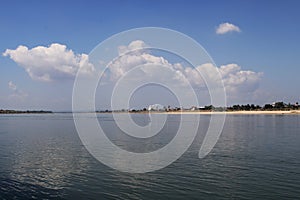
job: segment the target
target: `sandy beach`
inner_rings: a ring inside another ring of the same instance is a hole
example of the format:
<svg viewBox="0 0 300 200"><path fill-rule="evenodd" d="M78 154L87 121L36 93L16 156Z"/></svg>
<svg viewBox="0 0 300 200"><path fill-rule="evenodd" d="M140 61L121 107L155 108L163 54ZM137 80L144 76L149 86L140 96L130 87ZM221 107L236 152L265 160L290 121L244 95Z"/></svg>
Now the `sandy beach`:
<svg viewBox="0 0 300 200"><path fill-rule="evenodd" d="M283 114L291 115L295 115L300 114L300 110L291 110L289 111L236 111L218 112L200 111L182 111L172 112L158 112L156 113L165 114L198 114L203 115L220 114L226 114L233 115L231 114L242 115L267 115L265 114L272 115L285 115Z"/></svg>

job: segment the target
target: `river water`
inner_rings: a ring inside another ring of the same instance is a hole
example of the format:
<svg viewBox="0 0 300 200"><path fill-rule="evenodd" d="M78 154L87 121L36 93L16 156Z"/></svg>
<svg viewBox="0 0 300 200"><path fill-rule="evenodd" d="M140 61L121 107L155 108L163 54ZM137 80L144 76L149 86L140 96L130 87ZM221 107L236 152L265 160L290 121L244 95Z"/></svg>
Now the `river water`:
<svg viewBox="0 0 300 200"><path fill-rule="evenodd" d="M139 174L125 173L112 169L93 158L85 148L80 140L75 127L72 114L34 114L0 115L0 199L300 199L300 115L227 115L225 124L222 134L213 150L203 159L198 158L199 149L209 123L210 115L202 115L197 135L191 147L176 161L170 165L160 170L152 172ZM180 117L174 115L168 117L166 128L157 140L152 145L136 141L129 145L128 150L139 152L152 151L163 146L174 137ZM116 128L111 114L97 114L97 118L106 130L110 139L116 144L122 146L127 142L126 137L118 137L120 131ZM146 114L136 114L132 116L136 123L144 123L149 120Z"/></svg>

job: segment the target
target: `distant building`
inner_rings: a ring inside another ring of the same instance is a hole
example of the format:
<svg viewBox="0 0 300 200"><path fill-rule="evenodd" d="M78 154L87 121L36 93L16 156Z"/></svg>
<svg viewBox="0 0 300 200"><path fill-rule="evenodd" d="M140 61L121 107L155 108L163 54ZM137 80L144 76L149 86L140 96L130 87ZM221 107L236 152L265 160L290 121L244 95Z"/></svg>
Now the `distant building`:
<svg viewBox="0 0 300 200"><path fill-rule="evenodd" d="M192 111L198 110L199 109L195 106L193 106L189 109Z"/></svg>
<svg viewBox="0 0 300 200"><path fill-rule="evenodd" d="M165 110L164 106L163 106L159 104L152 104L154 105L149 105L148 107L148 111L164 111Z"/></svg>

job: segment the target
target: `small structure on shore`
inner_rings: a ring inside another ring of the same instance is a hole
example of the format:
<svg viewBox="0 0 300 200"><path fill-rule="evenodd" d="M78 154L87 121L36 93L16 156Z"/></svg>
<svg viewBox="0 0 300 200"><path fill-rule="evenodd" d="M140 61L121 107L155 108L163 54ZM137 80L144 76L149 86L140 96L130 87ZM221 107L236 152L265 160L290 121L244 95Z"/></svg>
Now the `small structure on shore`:
<svg viewBox="0 0 300 200"><path fill-rule="evenodd" d="M148 111L165 111L166 110L165 107L159 104L152 104L154 105L149 105L148 107Z"/></svg>

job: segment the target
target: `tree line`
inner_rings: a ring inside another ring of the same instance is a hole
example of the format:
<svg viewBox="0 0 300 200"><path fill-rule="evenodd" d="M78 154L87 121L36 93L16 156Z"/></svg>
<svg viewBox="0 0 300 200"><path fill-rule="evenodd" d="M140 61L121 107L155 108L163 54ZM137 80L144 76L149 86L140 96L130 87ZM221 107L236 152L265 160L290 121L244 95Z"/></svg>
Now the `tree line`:
<svg viewBox="0 0 300 200"><path fill-rule="evenodd" d="M297 110L299 109L299 105L297 101L295 104L280 102L276 102L271 104L266 104L263 106L252 104L247 104L243 105L237 104L226 108L227 111L262 111L260 110L270 111L283 110L281 111L288 110ZM212 110L216 110L213 108L209 109Z"/></svg>

